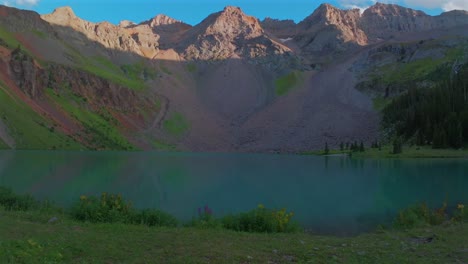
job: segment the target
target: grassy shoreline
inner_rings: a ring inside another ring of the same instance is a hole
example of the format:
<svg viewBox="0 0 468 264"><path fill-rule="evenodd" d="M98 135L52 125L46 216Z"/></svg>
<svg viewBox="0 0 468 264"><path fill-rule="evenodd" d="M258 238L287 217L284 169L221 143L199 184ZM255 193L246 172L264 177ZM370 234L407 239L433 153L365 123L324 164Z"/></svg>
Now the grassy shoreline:
<svg viewBox="0 0 468 264"><path fill-rule="evenodd" d="M424 204L411 207L401 211L395 219L393 228L388 229L380 228L373 232L350 237L325 236L301 231L297 229L262 229L267 223L279 223L287 226L292 215L284 209L278 211L265 209L262 204L255 210L229 217L228 226L221 222L227 218L214 219L208 206L191 224L180 225L171 220L171 216L155 211L135 211L119 196L103 193L100 198L81 196L76 205L69 209L55 207L46 201L38 202L30 195L18 195L4 188L0 195L0 263L270 263L448 263L468 262L468 212L464 210L464 204L458 204L456 210L450 213L446 211L447 205L437 209L430 209ZM248 228L237 229L231 227L237 223L247 223ZM137 216L141 221L127 221Z"/></svg>
<svg viewBox="0 0 468 264"><path fill-rule="evenodd" d="M354 158L375 158L404 159L411 158L409 159L426 158L461 158L468 159L468 149L462 149L458 150L454 149L434 149L429 146L403 146L403 152L398 154L392 154L392 146L385 145L387 146L382 146L380 150L376 148L366 148L364 152L352 152L348 150L341 151L339 150L330 150L327 155L323 150L319 151L314 151L299 153L305 155L319 155L323 156L346 155L350 156Z"/></svg>
<svg viewBox="0 0 468 264"><path fill-rule="evenodd" d="M249 233L218 229L204 229L188 227L169 228L119 224L96 224L79 222L60 214L46 214L34 212L9 212L0 210L0 262L5 263L146 263L279 263L297 262L302 263L452 263L468 261L468 226L464 224L454 224L443 226L434 226L404 231L383 231L350 237L321 236L303 233L283 234ZM56 216L58 220L52 223L47 221Z"/></svg>

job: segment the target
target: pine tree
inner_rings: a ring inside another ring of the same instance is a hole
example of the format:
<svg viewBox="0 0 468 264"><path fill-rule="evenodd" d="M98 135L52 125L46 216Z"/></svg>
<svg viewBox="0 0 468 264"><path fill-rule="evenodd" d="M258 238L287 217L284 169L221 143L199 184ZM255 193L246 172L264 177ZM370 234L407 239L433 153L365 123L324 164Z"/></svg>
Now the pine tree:
<svg viewBox="0 0 468 264"><path fill-rule="evenodd" d="M359 150L360 152L364 152L365 150L363 141L361 141L360 144Z"/></svg>
<svg viewBox="0 0 468 264"><path fill-rule="evenodd" d="M416 145L419 146L423 146L424 144L424 136L422 132L420 131L422 130L418 130L416 134Z"/></svg>
<svg viewBox="0 0 468 264"><path fill-rule="evenodd" d="M327 141L325 144L324 154L327 155L329 154L329 149Z"/></svg>
<svg viewBox="0 0 468 264"><path fill-rule="evenodd" d="M438 126L434 128L433 141L432 148L437 149L443 148L447 146L447 138L446 133L444 128Z"/></svg>
<svg viewBox="0 0 468 264"><path fill-rule="evenodd" d="M400 138L398 137L396 137L393 142L393 148L392 152L393 154L397 154L402 153L402 142Z"/></svg>
<svg viewBox="0 0 468 264"><path fill-rule="evenodd" d="M342 141L340 144L340 151L343 152L344 150L344 144Z"/></svg>

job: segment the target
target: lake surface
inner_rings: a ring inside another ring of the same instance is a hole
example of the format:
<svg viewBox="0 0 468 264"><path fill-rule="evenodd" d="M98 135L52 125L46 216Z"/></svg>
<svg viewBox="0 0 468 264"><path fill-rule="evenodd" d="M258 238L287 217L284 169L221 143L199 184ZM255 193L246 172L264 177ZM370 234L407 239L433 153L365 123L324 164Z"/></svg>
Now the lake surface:
<svg viewBox="0 0 468 264"><path fill-rule="evenodd" d="M208 205L217 216L250 210L261 204L271 208L287 208L295 213L294 218L307 228L318 233L351 234L369 230L383 223L390 223L398 210L419 202L426 202L430 206L440 206L445 201L451 205L461 202L468 202L468 159L414 159L402 160L380 159L356 159L340 157L248 154L219 154L128 152L70 152L48 151L0 151L0 186L7 186L19 193L29 193L40 199L50 199L62 206L68 206L79 199L79 195L99 195L103 192L120 193L138 208L159 208L172 214L181 220L189 220L197 214L197 208Z"/></svg>

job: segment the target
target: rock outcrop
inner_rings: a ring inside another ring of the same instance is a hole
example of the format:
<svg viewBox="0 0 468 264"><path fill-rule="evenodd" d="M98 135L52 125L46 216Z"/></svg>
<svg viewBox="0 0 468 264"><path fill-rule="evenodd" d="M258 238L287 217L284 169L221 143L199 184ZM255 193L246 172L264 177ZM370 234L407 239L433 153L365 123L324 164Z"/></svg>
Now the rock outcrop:
<svg viewBox="0 0 468 264"><path fill-rule="evenodd" d="M147 25L159 36L159 48L164 50L173 49L176 43L180 43L179 42L181 38L192 26L189 25L181 21L172 18L165 15L160 14L149 20L143 22L134 28Z"/></svg>
<svg viewBox="0 0 468 264"><path fill-rule="evenodd" d="M142 56L150 58L154 57L159 52L159 35L154 33L150 26L147 25L129 26L131 23L125 22L119 26L114 25L108 22L97 23L92 23L84 20L76 16L70 7L56 8L52 14L45 15L41 16L44 20L54 25L64 27L61 31L67 31L67 28L71 28L87 37L89 39L97 42L107 48L135 53Z"/></svg>
<svg viewBox="0 0 468 264"><path fill-rule="evenodd" d="M268 37L265 33L257 18L244 14L240 8L228 6L222 11L211 15L199 24L188 31L183 40L182 44L179 49L188 60L216 60L239 57L252 59L280 55L290 52L290 49Z"/></svg>
<svg viewBox="0 0 468 264"><path fill-rule="evenodd" d="M341 10L328 4L322 4L319 8L314 11L310 16L306 18L298 24L299 32L300 32L295 38L302 49L306 51L313 52L328 50L343 50L352 45L366 45L368 41L366 34L357 26L360 18L360 13L358 9L346 10Z"/></svg>
<svg viewBox="0 0 468 264"><path fill-rule="evenodd" d="M280 20L267 17L262 22L261 20L261 25L268 33L272 33L275 36L281 39L287 39L292 37L296 35L298 29L296 23L292 20Z"/></svg>
<svg viewBox="0 0 468 264"><path fill-rule="evenodd" d="M313 55L341 52L354 47L363 46L383 40L392 38L399 34L426 32L433 30L447 29L458 26L468 25L468 11L453 11L444 13L438 16L430 16L421 11L415 10L392 4L377 3L367 9L361 14L359 9L342 10L328 4L321 4L312 14L296 25L293 21L283 21L271 19L265 19L262 23L266 30L279 38L286 38L293 37L302 52L306 54L315 54Z"/></svg>
<svg viewBox="0 0 468 264"><path fill-rule="evenodd" d="M8 70L10 78L14 81L17 87L30 98L34 100L40 99L44 96L46 88L50 88L61 94L66 86L73 94L82 98L86 98L87 103L96 107L107 107L124 112L136 112L140 109L151 107L154 104L152 96L144 96L132 90L110 81L96 76L82 70L77 69L52 63L45 68L40 66L33 58L17 47L11 54L8 64Z"/></svg>
<svg viewBox="0 0 468 264"><path fill-rule="evenodd" d="M364 11L358 25L371 39L387 39L393 37L394 34L403 33L412 33L429 31L437 29L446 29L457 26L468 25L468 13L465 11L453 11L444 13L438 16L430 16L423 12L392 4L387 4L377 3Z"/></svg>

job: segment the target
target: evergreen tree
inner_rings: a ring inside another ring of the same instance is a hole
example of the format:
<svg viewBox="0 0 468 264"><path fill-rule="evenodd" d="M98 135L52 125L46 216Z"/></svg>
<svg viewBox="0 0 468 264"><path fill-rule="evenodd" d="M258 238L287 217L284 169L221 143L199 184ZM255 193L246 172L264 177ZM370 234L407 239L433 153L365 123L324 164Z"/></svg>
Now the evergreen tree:
<svg viewBox="0 0 468 264"><path fill-rule="evenodd" d="M432 148L437 149L443 148L447 146L447 138L446 133L444 128L442 127L437 126L436 128L435 126L433 137L433 141Z"/></svg>
<svg viewBox="0 0 468 264"><path fill-rule="evenodd" d="M326 155L330 154L329 153L329 149L327 141L325 144L324 153Z"/></svg>
<svg viewBox="0 0 468 264"><path fill-rule="evenodd" d="M360 152L364 152L365 150L363 141L361 141L360 144L359 150Z"/></svg>
<svg viewBox="0 0 468 264"><path fill-rule="evenodd" d="M423 146L425 143L424 136L423 134L419 129L416 134L416 145L419 146Z"/></svg>
<svg viewBox="0 0 468 264"><path fill-rule="evenodd" d="M432 88L412 88L402 95L397 97L383 109L382 124L384 129L393 132L394 137L401 137L402 142L405 141L413 142L418 145L431 144L435 148L441 148L446 147L459 148L468 143L468 64L465 64L453 78L442 81ZM436 79L440 79L439 75Z"/></svg>
<svg viewBox="0 0 468 264"><path fill-rule="evenodd" d="M398 137L396 137L393 142L393 148L392 152L393 154L397 154L402 153L402 142L400 138Z"/></svg>
<svg viewBox="0 0 468 264"><path fill-rule="evenodd" d="M447 120L447 133L448 145L453 148L460 148L462 145L462 132L461 123L458 118L456 113L452 112L449 116Z"/></svg>
<svg viewBox="0 0 468 264"><path fill-rule="evenodd" d="M340 144L340 151L344 151L344 144L342 141Z"/></svg>

